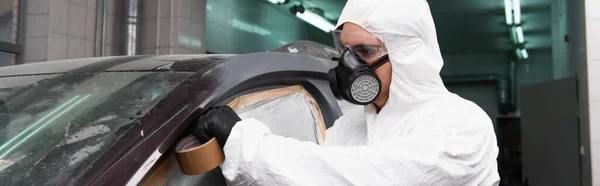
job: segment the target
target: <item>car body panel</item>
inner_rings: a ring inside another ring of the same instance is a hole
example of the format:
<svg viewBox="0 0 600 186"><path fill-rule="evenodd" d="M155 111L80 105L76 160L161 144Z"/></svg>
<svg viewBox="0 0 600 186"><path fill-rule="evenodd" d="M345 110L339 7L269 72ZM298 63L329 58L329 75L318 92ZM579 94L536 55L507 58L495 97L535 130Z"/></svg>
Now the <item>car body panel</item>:
<svg viewBox="0 0 600 186"><path fill-rule="evenodd" d="M303 85L308 92L313 96L321 108L327 128L342 114L329 87L327 76L328 70L337 64L325 58L335 55L329 51L335 51L330 48L325 53L321 52L317 57L302 54L292 51L267 52L241 55L183 55L161 56L133 56L111 57L96 59L92 62L73 65L74 61L39 63L40 68L55 66L44 70L31 71L37 65L26 65L0 68L0 77L13 77L28 76L33 74L118 72L122 73L143 71L156 72L184 71L194 73L176 87L142 115L131 118L135 125L128 129L123 136L110 146L108 151L93 161L88 168L72 179L68 184L73 185L124 185L131 181L136 182L132 177L137 174L144 174L156 161L156 156L163 154L184 134L189 133L189 126L202 113L203 109L218 105L223 105L240 95L276 87L295 85ZM323 46L316 45L311 50L316 51ZM310 49L311 44L302 43ZM154 154L153 159L149 159ZM2 84L0 80L0 89Z"/></svg>
<svg viewBox="0 0 600 186"><path fill-rule="evenodd" d="M312 94L320 105L324 114L327 125L330 126L341 113L340 109L325 103L335 102L335 99L330 92L324 92L324 90L330 91L327 84L327 70L334 65L326 60L309 56L295 55L280 53L259 53L234 56L229 60L213 64L198 72L170 93L172 94L167 97L156 106L156 113L180 109L170 122L163 123L159 127L157 122L149 125L143 123L142 127L147 127L147 132L153 134L147 136L134 147L127 147L129 151L94 182L93 185L124 185L126 180L114 179L120 177L131 177L145 161L155 149L161 149L159 153L163 153L176 142L176 138L163 136L179 136L183 131L203 109L227 101L238 95L246 93L250 90L261 87L293 85L304 85L308 92ZM167 119L147 118L153 115L147 115L141 118L142 123ZM174 108L163 104L167 102L171 105L179 105Z"/></svg>

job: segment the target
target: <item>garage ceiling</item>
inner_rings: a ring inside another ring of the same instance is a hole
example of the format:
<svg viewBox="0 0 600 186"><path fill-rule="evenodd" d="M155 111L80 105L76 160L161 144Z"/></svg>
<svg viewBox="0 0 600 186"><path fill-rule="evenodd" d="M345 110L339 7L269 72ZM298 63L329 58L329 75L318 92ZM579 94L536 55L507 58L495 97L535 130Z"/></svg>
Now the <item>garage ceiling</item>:
<svg viewBox="0 0 600 186"><path fill-rule="evenodd" d="M508 29L505 25L504 8L504 0L428 0L436 24L440 46L443 53L463 53L480 52L507 51L513 48L510 41ZM527 48L534 49L550 49L552 44L551 31L551 0L521 0L523 26ZM346 0L304 0L304 5L319 7L325 11L325 16L335 21L340 14Z"/></svg>

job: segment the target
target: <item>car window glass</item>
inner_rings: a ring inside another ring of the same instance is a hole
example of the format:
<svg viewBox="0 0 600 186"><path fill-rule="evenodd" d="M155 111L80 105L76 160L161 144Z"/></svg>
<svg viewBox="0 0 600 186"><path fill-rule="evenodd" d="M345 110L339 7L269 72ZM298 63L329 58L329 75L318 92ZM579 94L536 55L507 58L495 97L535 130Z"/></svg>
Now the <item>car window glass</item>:
<svg viewBox="0 0 600 186"><path fill-rule="evenodd" d="M101 73L77 73L7 77L0 78L0 114L0 182L9 185L65 185L84 171L91 169L90 165L102 154L108 151L112 144L120 138L163 97L179 84L189 77L192 73L182 72L105 72Z"/></svg>

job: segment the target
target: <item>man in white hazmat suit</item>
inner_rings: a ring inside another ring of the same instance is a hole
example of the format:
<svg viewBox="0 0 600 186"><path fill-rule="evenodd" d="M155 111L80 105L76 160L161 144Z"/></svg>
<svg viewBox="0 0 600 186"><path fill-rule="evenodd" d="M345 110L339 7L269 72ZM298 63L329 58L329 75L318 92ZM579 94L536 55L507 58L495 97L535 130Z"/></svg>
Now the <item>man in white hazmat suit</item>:
<svg viewBox="0 0 600 186"><path fill-rule="evenodd" d="M349 0L340 17L334 36L337 46L342 52L339 66L329 72L336 76L333 80L332 87L338 96L357 104L368 104L363 108L353 109L337 120L333 126L327 130L325 144L320 145L275 135L262 123L253 119L240 120L230 107L217 107L209 110L201 116L194 134L200 139L209 139L214 136L224 149L226 159L221 166L224 176L231 185L499 185L496 159L498 151L492 123L484 111L475 104L447 91L439 75L443 62L437 41L435 27L427 2L423 0ZM372 90L356 89L362 83ZM351 64L364 64L358 68ZM354 86L362 78L361 82Z"/></svg>

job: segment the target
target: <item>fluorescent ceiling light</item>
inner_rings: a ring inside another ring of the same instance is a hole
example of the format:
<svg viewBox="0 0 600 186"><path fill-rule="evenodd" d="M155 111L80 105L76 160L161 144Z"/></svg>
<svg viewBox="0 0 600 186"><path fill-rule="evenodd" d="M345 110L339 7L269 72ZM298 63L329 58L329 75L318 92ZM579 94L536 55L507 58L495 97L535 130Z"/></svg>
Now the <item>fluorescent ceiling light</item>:
<svg viewBox="0 0 600 186"><path fill-rule="evenodd" d="M513 23L512 8L512 4L511 0L504 0L505 8L505 12L506 24L508 25L512 25Z"/></svg>
<svg viewBox="0 0 600 186"><path fill-rule="evenodd" d="M284 3L286 1L284 0L267 0L270 2L274 4Z"/></svg>
<svg viewBox="0 0 600 186"><path fill-rule="evenodd" d="M528 59L529 56L527 50L525 48L521 49L517 48L515 51L516 54L519 59Z"/></svg>
<svg viewBox="0 0 600 186"><path fill-rule="evenodd" d="M528 53L526 49L524 48L525 49L520 49L520 54L521 52L522 59L528 59Z"/></svg>
<svg viewBox="0 0 600 186"><path fill-rule="evenodd" d="M521 26L517 26L515 32L516 30L516 35L517 41L519 44L524 43L524 35L523 30Z"/></svg>
<svg viewBox="0 0 600 186"><path fill-rule="evenodd" d="M521 22L521 13L520 0L513 0L514 19L514 23L516 24L520 24Z"/></svg>
<svg viewBox="0 0 600 186"><path fill-rule="evenodd" d="M309 11L305 11L304 13L296 13L296 16L308 23L324 31L325 32L330 32L333 30L334 30L335 25L334 25L330 22L324 18L314 13Z"/></svg>

